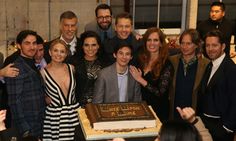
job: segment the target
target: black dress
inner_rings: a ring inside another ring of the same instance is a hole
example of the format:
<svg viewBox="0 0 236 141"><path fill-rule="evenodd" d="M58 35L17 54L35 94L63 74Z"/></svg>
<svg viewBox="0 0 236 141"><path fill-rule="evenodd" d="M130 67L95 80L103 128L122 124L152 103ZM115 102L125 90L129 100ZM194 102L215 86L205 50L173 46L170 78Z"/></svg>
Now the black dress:
<svg viewBox="0 0 236 141"><path fill-rule="evenodd" d="M96 82L98 72L104 67L101 60L97 59L93 61L88 61L83 58L78 61L78 62L75 66L75 75L77 84L76 89L76 98L82 108L86 104L90 102L92 102L94 86L95 80Z"/></svg>
<svg viewBox="0 0 236 141"><path fill-rule="evenodd" d="M148 83L147 86L141 88L142 94L142 99L147 102L147 104L152 106L153 109L161 121L163 121L168 120L169 108L169 103L168 96L169 98L168 92L169 94L169 88L173 77L174 69L172 65L169 60L167 60L160 73L160 74L159 78L155 79L153 79L153 74L150 72L146 73L143 77Z"/></svg>

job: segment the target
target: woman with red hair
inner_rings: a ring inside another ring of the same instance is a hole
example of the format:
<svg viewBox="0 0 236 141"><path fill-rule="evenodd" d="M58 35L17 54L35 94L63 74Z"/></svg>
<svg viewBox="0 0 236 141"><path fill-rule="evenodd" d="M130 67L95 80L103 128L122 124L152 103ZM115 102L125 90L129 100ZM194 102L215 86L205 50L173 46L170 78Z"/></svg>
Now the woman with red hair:
<svg viewBox="0 0 236 141"><path fill-rule="evenodd" d="M168 96L168 92L171 82L174 70L172 65L170 61L168 59L168 49L164 34L159 28L153 27L149 29L148 28L143 37L144 43L144 45L139 55L139 68L137 68L133 66L130 67L130 71L133 76L137 82L138 81L141 84L142 88L141 87L142 95L142 99L146 101L148 105L151 105L154 110L161 121L169 119L168 118L169 107Z"/></svg>

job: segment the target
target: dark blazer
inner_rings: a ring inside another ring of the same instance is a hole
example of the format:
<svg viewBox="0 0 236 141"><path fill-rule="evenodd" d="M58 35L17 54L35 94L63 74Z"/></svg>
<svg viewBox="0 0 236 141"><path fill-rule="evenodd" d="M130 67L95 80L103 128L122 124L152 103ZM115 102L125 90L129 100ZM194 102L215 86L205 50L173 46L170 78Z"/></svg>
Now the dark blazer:
<svg viewBox="0 0 236 141"><path fill-rule="evenodd" d="M119 94L118 81L116 67L116 63L113 64L103 69L99 72L98 77L95 83L94 94L93 103L106 103L119 102ZM128 83L127 92L128 96L127 98L127 102L136 102L141 101L141 91L140 86L137 81L135 81L131 74L128 71Z"/></svg>
<svg viewBox="0 0 236 141"><path fill-rule="evenodd" d="M201 84L201 87L199 93L199 97L198 104L199 112L200 114L205 113L209 115L217 116L221 116L222 123L225 127L231 130L236 131L236 82L236 78L235 74L236 72L236 68L234 63L230 58L226 56L215 73L212 77L210 81L207 86L208 78L207 73L204 74Z"/></svg>
<svg viewBox="0 0 236 141"><path fill-rule="evenodd" d="M201 57L199 57L198 60L197 70L196 73L195 80L192 92L192 108L196 110L197 102L197 95L200 85L200 83L202 79L205 69L209 62L209 60L205 58ZM177 73L179 65L180 57L181 59L181 54L177 54L179 55L176 55L169 57L170 60L173 65L175 71L174 74L172 84L171 84L169 93L170 99L170 118L172 119L174 115L174 110L176 110L174 106L175 95L176 87L176 81Z"/></svg>
<svg viewBox="0 0 236 141"><path fill-rule="evenodd" d="M51 43L55 40L61 38L59 37L57 38L52 40L48 42L45 42L44 45L44 57L48 65L48 62L49 64L51 60L51 56L49 54L49 50ZM82 52L78 52L80 45L80 40L77 36L76 39L77 37L77 44L75 48L76 48L76 50L75 55L76 53L80 54ZM73 56L67 56L67 57L64 62L72 64L71 60L72 58L71 57Z"/></svg>
<svg viewBox="0 0 236 141"><path fill-rule="evenodd" d="M21 134L22 134L27 131L30 131L30 135L38 137L38 136L42 135L42 131L43 119L45 108L44 91L44 87L42 78L38 72L31 68L21 56L19 56L14 62L15 66L19 69L19 74L17 77L13 78L5 78L6 82L8 95L8 103L10 107L12 118L12 126L17 129L17 131Z"/></svg>

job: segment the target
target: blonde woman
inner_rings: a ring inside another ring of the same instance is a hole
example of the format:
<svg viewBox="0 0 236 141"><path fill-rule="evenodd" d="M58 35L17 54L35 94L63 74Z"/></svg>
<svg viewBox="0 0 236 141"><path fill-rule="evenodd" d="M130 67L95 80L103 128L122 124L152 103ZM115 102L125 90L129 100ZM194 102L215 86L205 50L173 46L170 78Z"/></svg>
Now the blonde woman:
<svg viewBox="0 0 236 141"><path fill-rule="evenodd" d="M46 68L41 70L41 73L44 79L45 83L45 92L48 98L48 104L46 109L43 132L43 141L56 141L54 140L61 141L70 140L70 141L74 140L74 134L75 128L79 123L76 109L77 109L79 105L76 101L75 96L75 88L76 84L73 72L74 68L73 66L65 63L63 63L68 54L68 49L63 41L58 39L53 41L49 49L49 53L51 57L51 61Z"/></svg>

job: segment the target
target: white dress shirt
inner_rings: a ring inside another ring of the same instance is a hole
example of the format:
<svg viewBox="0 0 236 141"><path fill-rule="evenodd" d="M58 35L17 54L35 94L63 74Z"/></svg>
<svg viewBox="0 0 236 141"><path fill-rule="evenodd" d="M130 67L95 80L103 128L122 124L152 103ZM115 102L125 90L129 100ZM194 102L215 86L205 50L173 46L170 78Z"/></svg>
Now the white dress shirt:
<svg viewBox="0 0 236 141"><path fill-rule="evenodd" d="M212 65L213 64L210 76L208 80L208 84L209 83L212 77L215 73L219 67L223 60L225 56L225 53L223 53L220 57L215 60L212 61Z"/></svg>

